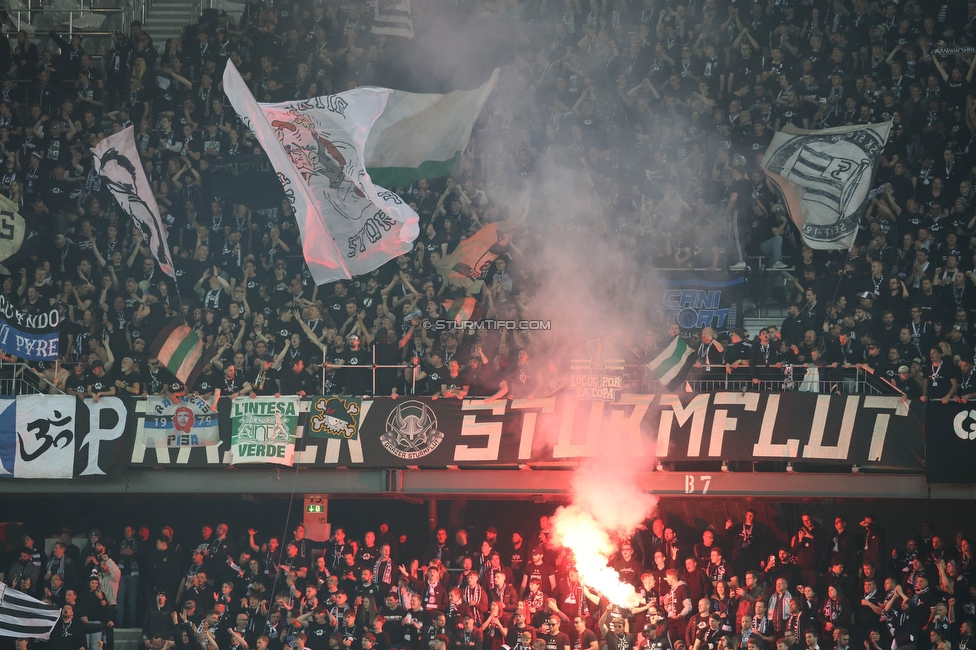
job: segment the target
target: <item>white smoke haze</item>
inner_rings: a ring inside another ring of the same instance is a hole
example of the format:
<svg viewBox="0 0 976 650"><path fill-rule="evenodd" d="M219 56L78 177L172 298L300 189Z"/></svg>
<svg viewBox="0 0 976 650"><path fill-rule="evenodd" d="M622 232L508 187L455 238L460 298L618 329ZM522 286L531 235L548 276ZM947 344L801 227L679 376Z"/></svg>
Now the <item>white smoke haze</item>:
<svg viewBox="0 0 976 650"><path fill-rule="evenodd" d="M535 168L528 181L533 187L532 210L525 228L515 242L525 254L522 261L535 282L529 297L529 317L552 321L551 330L534 334L529 351L532 358L545 362L548 390L557 389L569 380L571 359L587 359L586 342L600 338L602 334L616 334L616 343L605 358L621 358L628 342L643 336L646 301L643 297L642 269L637 259L621 249L612 229L616 215L605 213L598 198L596 185L606 182L598 175L594 178L581 162L535 152ZM633 586L620 581L617 572L608 565L621 543L629 541L642 523L654 513L658 498L641 490L639 477L653 467L653 456L628 445L629 439L604 428L598 441L589 440L596 454L574 471L570 504L557 509L552 519L554 544L572 550L581 582L619 607L634 608L641 602ZM489 184L498 188L519 181L504 173L517 164L521 136L509 128L504 138L513 157L489 176ZM509 107L520 89L502 73L495 107ZM555 445L560 433L554 419L550 430L536 429L549 447ZM494 124L505 123L495 115Z"/></svg>
<svg viewBox="0 0 976 650"><path fill-rule="evenodd" d="M599 158L585 151L590 162L566 154L565 144L574 118L565 114L554 142L542 142L537 135L552 123L547 108L538 100L529 69L536 48L525 44L545 42L551 35L552 23L547 20L505 22L500 33L506 34L508 43L485 36L496 24L473 17L435 17L428 13L427 18L438 25L397 56L404 69L421 72L423 91L443 91L460 87L472 88L486 80L492 67L501 67L499 82L476 128L474 149L487 194L501 209L485 216L489 220L507 218L524 189L532 188L531 209L527 221L514 238L513 262L529 275L527 313L521 317L551 321L551 330L531 332L527 347L532 361L537 364L543 381L534 397L563 396L573 359L587 358L586 342L615 333L616 345L605 358L622 358L628 342L643 339L646 303L642 265L635 241L625 250L616 231L622 225L619 216L603 209L612 183L593 163ZM640 475L653 467L653 458L642 450L629 448L614 431L603 430L599 441L590 441L596 455L574 471L571 505L560 507L552 517L555 544L572 550L581 581L616 605L633 608L640 602L633 586L622 583L608 563L617 550L655 510L657 498L640 490ZM643 184L643 169L618 169L613 173L623 192L633 184ZM616 95L609 79L597 81L601 112ZM548 446L554 445L559 435L558 430L536 431Z"/></svg>
<svg viewBox="0 0 976 650"><path fill-rule="evenodd" d="M640 475L647 467L646 459L634 455L621 445L611 445L602 455L586 460L574 473L572 484L572 504L558 508L552 518L554 543L573 550L576 565L582 583L599 592L615 605L632 608L640 604L640 599L632 585L620 581L617 572L607 565L620 544L630 540L640 525L653 514L658 501L657 497L641 490L639 486Z"/></svg>

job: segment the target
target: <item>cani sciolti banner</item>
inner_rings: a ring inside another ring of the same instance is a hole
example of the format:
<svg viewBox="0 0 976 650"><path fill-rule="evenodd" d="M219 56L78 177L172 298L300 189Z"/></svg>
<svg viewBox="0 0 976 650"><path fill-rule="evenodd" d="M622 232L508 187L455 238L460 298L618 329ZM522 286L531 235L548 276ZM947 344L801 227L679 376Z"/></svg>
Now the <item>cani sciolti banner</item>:
<svg viewBox="0 0 976 650"><path fill-rule="evenodd" d="M623 394L617 402L555 398L498 401L415 398L365 398L355 403L355 418L336 410L326 420L325 408L335 396L313 397L299 403L294 459L295 464L318 467L397 468L413 466L440 468L451 466L508 467L524 464L572 465L605 449L608 438L617 437L629 443L635 455L662 461L748 460L785 461L920 472L923 468L924 436L921 420L909 408L909 402L898 397L853 395L837 396L794 393L718 392L710 393L645 395ZM131 462L132 467L211 467L231 464L230 401L223 397L218 405L221 445L202 448L148 448L142 415L138 420Z"/></svg>
<svg viewBox="0 0 976 650"><path fill-rule="evenodd" d="M653 322L664 330L673 323L677 323L683 330L698 329L710 327L720 332L732 330L741 325L740 313L744 287L744 277L731 277L726 272L712 273L692 271L657 272L649 285L648 296Z"/></svg>

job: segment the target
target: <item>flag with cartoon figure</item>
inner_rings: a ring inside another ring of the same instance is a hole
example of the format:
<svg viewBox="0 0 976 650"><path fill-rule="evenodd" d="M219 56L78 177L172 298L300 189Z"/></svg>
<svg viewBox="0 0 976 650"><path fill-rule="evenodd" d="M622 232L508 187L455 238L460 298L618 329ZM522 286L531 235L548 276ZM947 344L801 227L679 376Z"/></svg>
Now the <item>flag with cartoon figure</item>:
<svg viewBox="0 0 976 650"><path fill-rule="evenodd" d="M410 252L419 231L419 217L397 194L374 184L367 173L364 150L371 127L383 112L392 91L380 88L360 88L340 94L276 104L258 104L232 62L228 62L224 74L224 89L236 112L255 135L268 156L295 211L302 236L304 257L315 283L322 284L366 274L399 255Z"/></svg>
<svg viewBox="0 0 976 650"><path fill-rule="evenodd" d="M307 430L310 437L354 440L358 439L359 428L362 411L362 398L355 396L320 396L312 399L309 409L308 423Z"/></svg>

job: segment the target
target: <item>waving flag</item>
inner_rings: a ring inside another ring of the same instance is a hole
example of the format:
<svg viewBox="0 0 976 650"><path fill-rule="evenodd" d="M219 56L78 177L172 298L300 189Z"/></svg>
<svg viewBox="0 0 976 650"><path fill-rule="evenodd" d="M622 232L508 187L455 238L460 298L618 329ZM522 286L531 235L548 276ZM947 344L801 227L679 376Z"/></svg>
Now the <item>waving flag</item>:
<svg viewBox="0 0 976 650"><path fill-rule="evenodd" d="M161 271L175 279L176 275L167 239L166 228L161 219L158 206L142 165L133 136L133 126L103 139L93 151L96 169L121 207L138 225L145 238L145 243L158 263Z"/></svg>
<svg viewBox="0 0 976 650"><path fill-rule="evenodd" d="M0 637L25 638L39 640L47 640L60 618L61 613L59 605L45 603L30 596L0 583Z"/></svg>
<svg viewBox="0 0 976 650"><path fill-rule="evenodd" d="M414 35L410 0L377 0L371 30L373 34L378 35L403 37L412 39Z"/></svg>
<svg viewBox="0 0 976 650"><path fill-rule="evenodd" d="M687 375L693 363L694 352L681 336L675 336L667 346L652 360L647 364L647 368L668 388L673 390Z"/></svg>
<svg viewBox="0 0 976 650"><path fill-rule="evenodd" d="M788 214L799 229L806 244L815 249L826 250L848 250L854 242L861 214L868 200L874 174L891 127L891 121L881 124L860 125L813 131L798 129L789 125L774 136L761 163L768 179L784 201Z"/></svg>
<svg viewBox="0 0 976 650"><path fill-rule="evenodd" d="M417 214L396 194L373 184L366 170L364 151L368 134L377 118L382 114L392 91L378 88L361 88L335 95L277 104L257 104L233 63L228 63L224 73L224 90L236 111L255 135L267 154L298 217L306 262L316 284L322 284L368 273L393 258L410 251L419 231Z"/></svg>
<svg viewBox="0 0 976 650"><path fill-rule="evenodd" d="M496 222L486 226L460 243L453 252L435 263L435 267L448 282L464 288L473 293L480 291L489 268L496 258L503 253L510 242L514 228L505 222Z"/></svg>
<svg viewBox="0 0 976 650"><path fill-rule="evenodd" d="M526 221L531 203L532 189L524 190L510 212L508 220L489 224L461 242L454 251L437 262L434 266L448 282L467 289L471 294L476 294L480 291L490 266L498 256L504 253L514 234Z"/></svg>
<svg viewBox="0 0 976 650"><path fill-rule="evenodd" d="M178 379L189 387L201 373L207 362L217 354L213 348L206 348L200 334L178 319L163 328L153 343L150 354L158 358L163 365Z"/></svg>
<svg viewBox="0 0 976 650"><path fill-rule="evenodd" d="M446 311L446 315L447 319L452 320L459 324L465 321L479 321L484 314L484 308L474 297L468 296L467 297L444 301L442 304Z"/></svg>
<svg viewBox="0 0 976 650"><path fill-rule="evenodd" d="M387 188L404 187L414 180L447 176L455 169L468 142L472 129L497 82L498 74L496 69L489 81L476 89L445 94L421 94L391 91L384 111L374 124L366 143L365 158L372 181Z"/></svg>
<svg viewBox="0 0 976 650"><path fill-rule="evenodd" d="M6 261L21 252L21 248L26 239L30 239L35 233L33 228L28 228L24 219L19 213L19 206L4 196L0 196L0 262ZM11 275L4 267L0 264L0 272Z"/></svg>

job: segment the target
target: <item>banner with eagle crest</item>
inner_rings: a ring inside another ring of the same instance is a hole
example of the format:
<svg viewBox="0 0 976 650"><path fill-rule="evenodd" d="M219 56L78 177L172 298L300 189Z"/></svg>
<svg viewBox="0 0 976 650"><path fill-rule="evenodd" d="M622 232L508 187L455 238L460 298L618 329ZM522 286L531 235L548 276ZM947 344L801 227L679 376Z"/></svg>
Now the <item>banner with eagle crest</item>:
<svg viewBox="0 0 976 650"><path fill-rule="evenodd" d="M176 275L168 243L165 224L161 220L158 206L139 157L133 134L133 127L129 126L120 132L103 139L93 151L97 172L105 181L108 188L125 213L133 219L145 237L145 245L152 253L162 272L175 279Z"/></svg>
<svg viewBox="0 0 976 650"><path fill-rule="evenodd" d="M413 242L419 233L419 217L396 193L374 185L367 172L364 153L367 137L374 123L383 112L392 90L377 88L359 88L345 93L277 104L258 104L234 65L229 62L224 73L224 90L237 113L255 135L267 154L298 217L305 259L315 282L321 284L365 274L397 256L411 251Z"/></svg>

